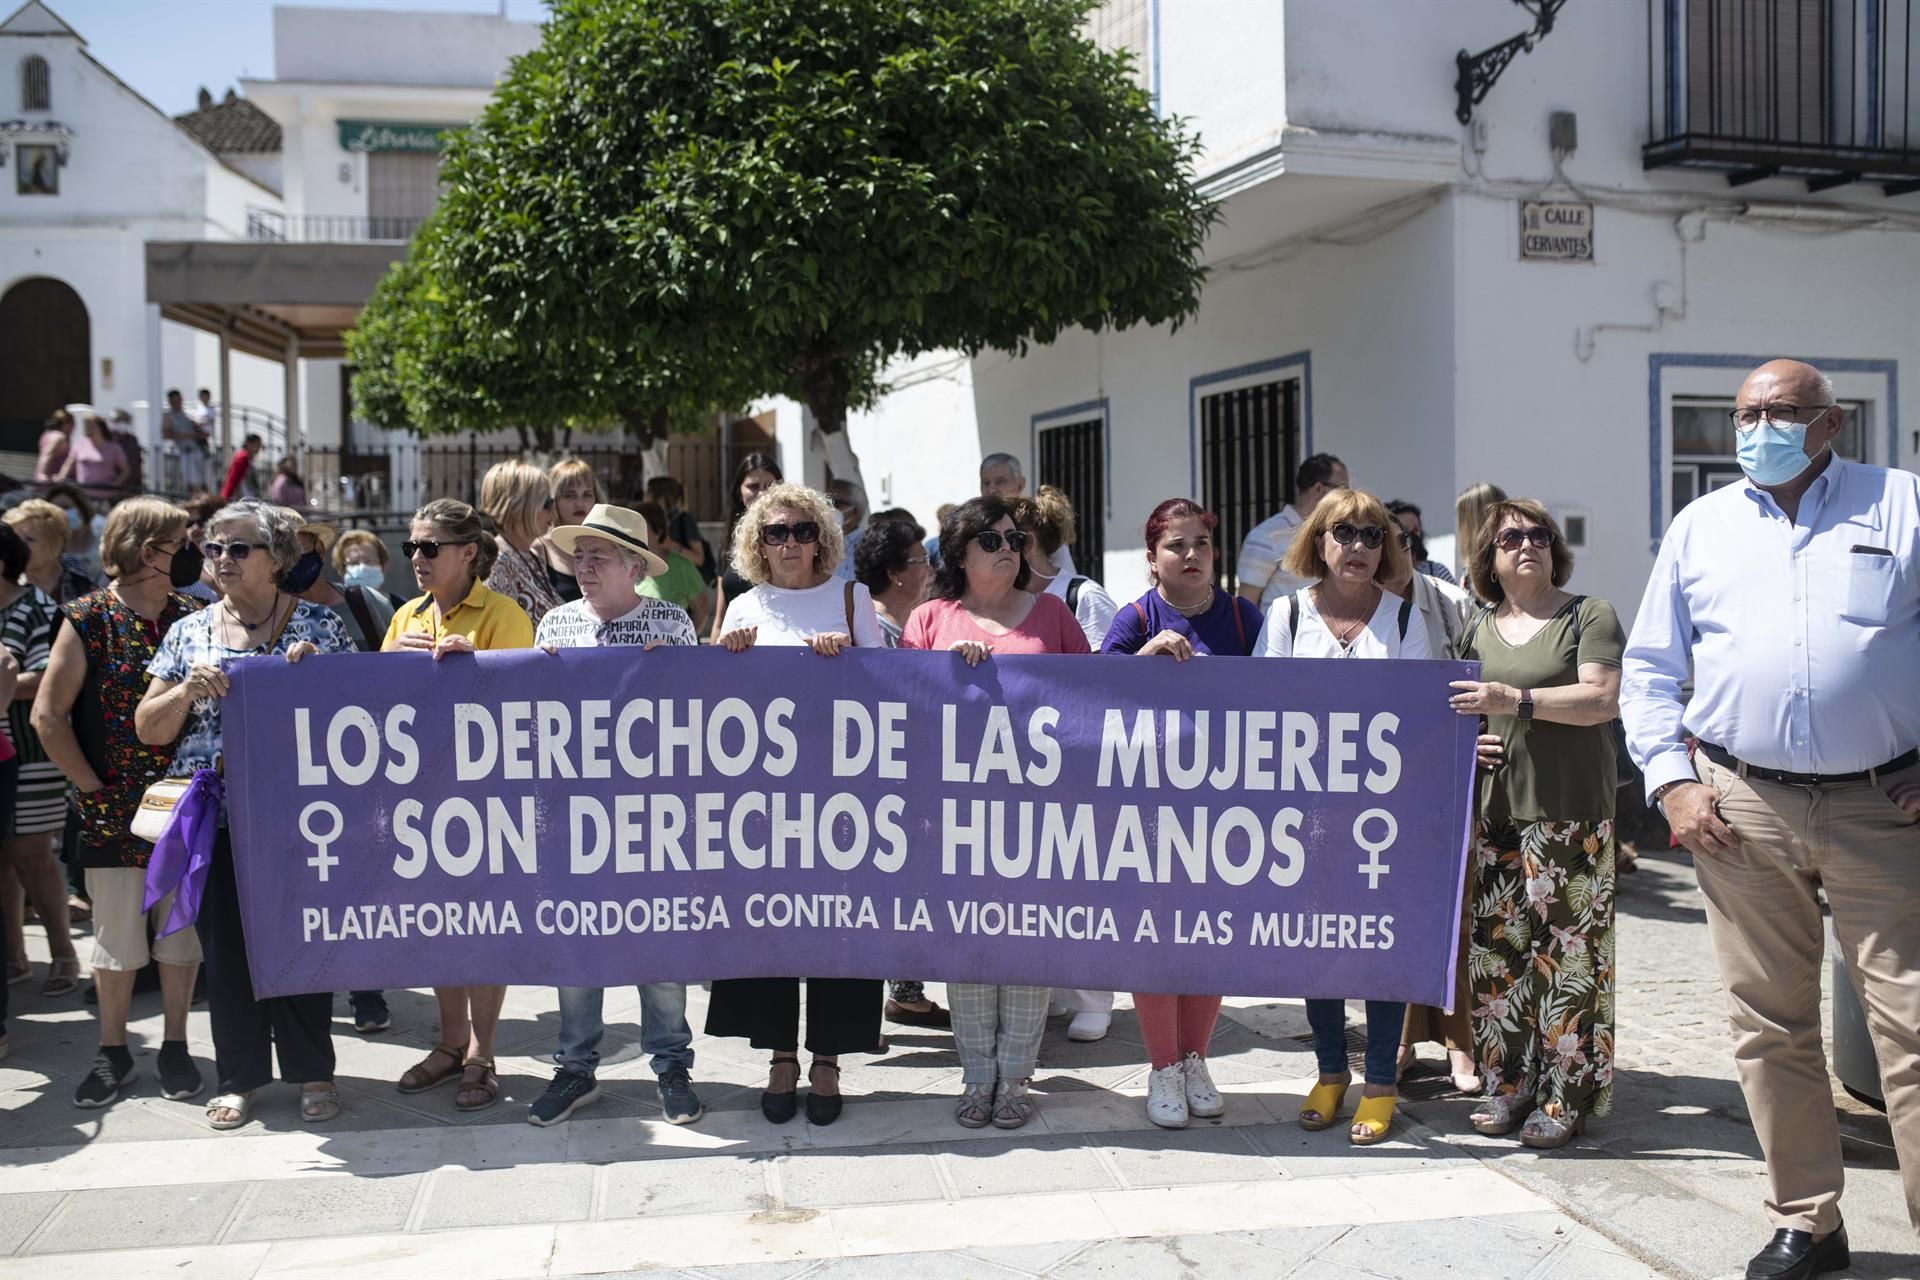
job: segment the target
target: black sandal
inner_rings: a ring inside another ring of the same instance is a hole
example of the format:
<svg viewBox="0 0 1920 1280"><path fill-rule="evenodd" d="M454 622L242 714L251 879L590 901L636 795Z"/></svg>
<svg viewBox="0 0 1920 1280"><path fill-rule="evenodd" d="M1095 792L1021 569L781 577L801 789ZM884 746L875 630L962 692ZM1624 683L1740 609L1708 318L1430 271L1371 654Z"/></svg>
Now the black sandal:
<svg viewBox="0 0 1920 1280"><path fill-rule="evenodd" d="M797 1091L799 1072L799 1060L796 1054L775 1054L772 1059L768 1085L773 1085L775 1073L784 1065L791 1064L795 1068L793 1085L787 1090L777 1092L770 1087L763 1091L760 1102L762 1113L771 1123L784 1124L793 1119L798 1109Z"/></svg>
<svg viewBox="0 0 1920 1280"><path fill-rule="evenodd" d="M806 1102L806 1110L809 1123L818 1126L826 1126L834 1122L842 1113L844 1098L841 1094L823 1095L810 1087ZM816 1058L809 1067L810 1085L813 1072L823 1068L833 1071L837 1083L841 1068L835 1063L824 1062Z"/></svg>

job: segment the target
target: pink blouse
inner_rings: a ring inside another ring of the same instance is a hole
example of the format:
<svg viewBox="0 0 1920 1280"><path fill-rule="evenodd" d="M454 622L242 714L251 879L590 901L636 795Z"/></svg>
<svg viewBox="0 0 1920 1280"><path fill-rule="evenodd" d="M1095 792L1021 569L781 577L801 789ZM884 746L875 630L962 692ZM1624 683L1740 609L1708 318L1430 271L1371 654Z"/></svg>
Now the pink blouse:
<svg viewBox="0 0 1920 1280"><path fill-rule="evenodd" d="M960 641L976 641L989 645L996 655L1035 654L1087 654L1092 651L1075 616L1057 596L1043 594L1035 597L1033 606L1018 626L1002 634L982 629L958 601L935 599L919 605L910 616L899 644L902 648L925 649L945 649Z"/></svg>

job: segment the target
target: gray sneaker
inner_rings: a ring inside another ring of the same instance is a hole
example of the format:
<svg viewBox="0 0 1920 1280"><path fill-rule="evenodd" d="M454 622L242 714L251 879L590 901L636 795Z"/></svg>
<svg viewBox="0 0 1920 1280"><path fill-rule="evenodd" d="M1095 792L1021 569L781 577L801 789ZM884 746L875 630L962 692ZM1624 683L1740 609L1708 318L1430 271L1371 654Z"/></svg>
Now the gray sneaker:
<svg viewBox="0 0 1920 1280"><path fill-rule="evenodd" d="M551 1126L566 1120L578 1109L596 1100L601 1095L596 1079L583 1073L563 1069L556 1072L552 1081L542 1095L529 1106L527 1115L528 1123L541 1127Z"/></svg>
<svg viewBox="0 0 1920 1280"><path fill-rule="evenodd" d="M692 1088L689 1072L683 1068L671 1068L659 1076L659 1094L665 1121L674 1124L693 1124L704 1114L704 1107Z"/></svg>

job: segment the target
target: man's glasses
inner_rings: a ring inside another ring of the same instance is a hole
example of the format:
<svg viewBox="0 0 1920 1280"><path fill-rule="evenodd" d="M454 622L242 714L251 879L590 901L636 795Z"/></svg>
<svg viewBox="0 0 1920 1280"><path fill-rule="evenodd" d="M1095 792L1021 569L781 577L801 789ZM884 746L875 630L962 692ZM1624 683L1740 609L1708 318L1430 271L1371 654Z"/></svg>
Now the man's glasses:
<svg viewBox="0 0 1920 1280"><path fill-rule="evenodd" d="M215 561L225 558L229 558L237 562L246 560L255 549L264 549L262 545L243 541L223 543L210 541L203 544L202 551L204 558L209 561Z"/></svg>
<svg viewBox="0 0 1920 1280"><path fill-rule="evenodd" d="M1736 429L1743 432L1752 431L1764 422L1776 426L1790 426L1801 425L1800 415L1810 410L1791 404L1777 404L1762 408L1748 407L1737 408L1729 412L1729 417ZM1810 426L1835 406L1829 405L1813 407L1812 416L1803 425Z"/></svg>
<svg viewBox="0 0 1920 1280"><path fill-rule="evenodd" d="M985 529L974 535L982 549L990 553L997 553L1003 546L1016 553L1023 552L1029 539L1029 535L1023 531L1013 530L1003 533L992 529Z"/></svg>
<svg viewBox="0 0 1920 1280"><path fill-rule="evenodd" d="M790 523L775 523L764 525L761 532L761 541L767 545L782 545L790 540L801 545L817 544L820 534L820 526L814 520Z"/></svg>
<svg viewBox="0 0 1920 1280"><path fill-rule="evenodd" d="M1357 526L1351 523L1342 521L1334 524L1329 531L1334 540L1341 546L1352 545L1357 539L1365 549L1378 549L1383 545L1385 538L1385 530L1376 525Z"/></svg>
<svg viewBox="0 0 1920 1280"><path fill-rule="evenodd" d="M474 540L436 540L404 541L401 545L403 556L409 560L417 554L429 560L437 559L443 548L451 546L468 545Z"/></svg>
<svg viewBox="0 0 1920 1280"><path fill-rule="evenodd" d="M1549 548L1555 540L1554 532L1543 526L1534 526L1523 530L1513 525L1501 530L1495 537L1495 543L1501 550L1510 552L1518 550L1524 542L1538 549Z"/></svg>

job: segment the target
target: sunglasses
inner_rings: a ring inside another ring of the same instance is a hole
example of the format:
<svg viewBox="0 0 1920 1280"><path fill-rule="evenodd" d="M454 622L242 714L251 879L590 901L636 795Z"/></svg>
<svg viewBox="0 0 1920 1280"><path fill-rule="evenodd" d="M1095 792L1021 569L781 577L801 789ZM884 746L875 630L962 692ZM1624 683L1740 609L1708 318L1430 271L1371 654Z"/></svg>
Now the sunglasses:
<svg viewBox="0 0 1920 1280"><path fill-rule="evenodd" d="M255 549L264 549L264 544L256 544L243 541L235 541L230 543L207 542L202 545L202 556L208 561L216 561L226 557L236 561L245 561Z"/></svg>
<svg viewBox="0 0 1920 1280"><path fill-rule="evenodd" d="M975 535L982 549L990 553L998 552L1004 543L1006 548L1016 553L1023 551L1029 539L1029 535L1023 531L1014 530L1004 533L988 528Z"/></svg>
<svg viewBox="0 0 1920 1280"><path fill-rule="evenodd" d="M1383 529L1375 525L1359 526L1343 521L1334 524L1329 531L1336 542L1342 546L1349 546L1357 540L1367 549L1378 549L1383 545L1386 535Z"/></svg>
<svg viewBox="0 0 1920 1280"><path fill-rule="evenodd" d="M1534 548L1543 549L1550 547L1555 539L1553 532L1544 526L1535 526L1524 530L1510 526L1503 529L1496 535L1495 543L1501 550L1510 552L1518 550L1524 542L1531 544Z"/></svg>
<svg viewBox="0 0 1920 1280"><path fill-rule="evenodd" d="M417 554L429 560L436 559L444 547L472 544L472 540L427 540L415 541L409 540L400 544L404 558L411 559Z"/></svg>
<svg viewBox="0 0 1920 1280"><path fill-rule="evenodd" d="M775 523L762 526L761 541L768 545L783 545L790 539L799 545L811 545L817 543L820 535L820 525L813 520L791 523Z"/></svg>

